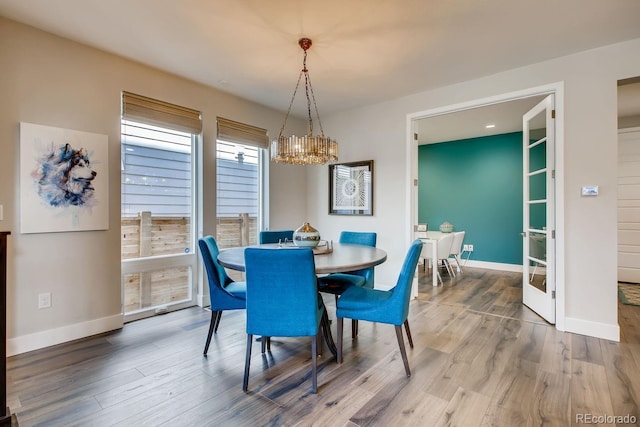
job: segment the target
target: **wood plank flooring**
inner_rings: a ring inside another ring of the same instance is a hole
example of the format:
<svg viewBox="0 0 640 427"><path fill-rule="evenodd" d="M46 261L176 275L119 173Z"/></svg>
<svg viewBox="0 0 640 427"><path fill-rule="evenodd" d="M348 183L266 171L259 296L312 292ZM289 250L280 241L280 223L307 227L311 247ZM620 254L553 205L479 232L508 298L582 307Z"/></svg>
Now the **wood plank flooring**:
<svg viewBox="0 0 640 427"><path fill-rule="evenodd" d="M405 376L393 326L360 322L358 340L352 341L345 327L344 362L340 366L326 349L319 361L318 394L311 394L309 339L273 338L271 352L261 355L259 342L254 344L248 394L241 391L245 350L244 311L225 312L217 335L212 340L208 357L201 356L211 313L200 308L191 308L127 324L122 330L8 358L8 402L21 426L366 426L560 426L579 425L590 416L640 417L640 307L620 305L621 343L557 331L521 304L521 274L466 268L464 273L433 289L429 274L421 273L419 298L411 303L409 316L415 348L407 348L412 377ZM332 294L324 297L331 318L336 318Z"/></svg>

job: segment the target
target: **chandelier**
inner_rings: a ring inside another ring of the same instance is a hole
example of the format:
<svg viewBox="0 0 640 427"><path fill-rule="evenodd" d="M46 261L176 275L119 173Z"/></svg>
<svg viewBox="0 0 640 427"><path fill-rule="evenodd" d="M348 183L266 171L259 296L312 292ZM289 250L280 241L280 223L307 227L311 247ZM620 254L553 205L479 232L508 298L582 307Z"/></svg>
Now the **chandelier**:
<svg viewBox="0 0 640 427"><path fill-rule="evenodd" d="M281 129L278 138L272 141L271 150L271 159L277 163L285 163L299 165L314 165L337 161L338 145L336 140L325 137L319 115L317 106L306 63L307 51L312 46L312 40L308 38L300 38L298 43L304 52L303 67L300 73ZM292 135L288 137L283 135L290 112L303 75L304 75L309 127L308 135L298 136ZM312 99L315 113L320 130L320 135L313 135L313 124L311 104Z"/></svg>

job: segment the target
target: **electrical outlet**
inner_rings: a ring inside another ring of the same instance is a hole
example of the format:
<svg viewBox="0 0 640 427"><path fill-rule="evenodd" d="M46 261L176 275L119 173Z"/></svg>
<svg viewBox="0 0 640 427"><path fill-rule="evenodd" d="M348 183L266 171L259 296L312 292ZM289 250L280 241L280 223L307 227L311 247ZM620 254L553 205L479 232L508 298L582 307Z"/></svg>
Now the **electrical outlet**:
<svg viewBox="0 0 640 427"><path fill-rule="evenodd" d="M47 308L51 307L51 292L47 292L45 293L38 294L38 308L40 309Z"/></svg>
<svg viewBox="0 0 640 427"><path fill-rule="evenodd" d="M468 244L468 250L469 252L473 252L474 250L474 245L470 244L469 246Z"/></svg>
<svg viewBox="0 0 640 427"><path fill-rule="evenodd" d="M473 252L473 245L465 244L463 246L463 251L468 252Z"/></svg>

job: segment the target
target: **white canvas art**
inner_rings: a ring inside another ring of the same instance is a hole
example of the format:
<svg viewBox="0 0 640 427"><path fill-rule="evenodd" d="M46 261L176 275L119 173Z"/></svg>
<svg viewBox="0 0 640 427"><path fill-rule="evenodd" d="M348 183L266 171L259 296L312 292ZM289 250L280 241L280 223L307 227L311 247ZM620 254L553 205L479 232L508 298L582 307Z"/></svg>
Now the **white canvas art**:
<svg viewBox="0 0 640 427"><path fill-rule="evenodd" d="M108 135L85 132L22 122L20 126L20 216L22 233L35 233L98 230L108 229Z"/></svg>

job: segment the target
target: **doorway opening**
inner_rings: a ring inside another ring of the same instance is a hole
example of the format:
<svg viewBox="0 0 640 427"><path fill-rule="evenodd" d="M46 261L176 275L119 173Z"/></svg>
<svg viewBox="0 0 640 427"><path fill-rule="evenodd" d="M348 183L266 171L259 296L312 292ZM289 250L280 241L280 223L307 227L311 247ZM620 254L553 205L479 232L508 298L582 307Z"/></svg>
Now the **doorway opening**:
<svg viewBox="0 0 640 427"><path fill-rule="evenodd" d="M618 191L617 200L618 244L617 265L618 313L619 323L623 324L626 319L632 319L640 313L640 138L640 77L618 81L618 168Z"/></svg>
<svg viewBox="0 0 640 427"><path fill-rule="evenodd" d="M408 115L407 123L408 139L407 162L408 166L407 181L410 193L407 223L411 224L408 239L414 239L413 226L425 221L419 215L418 172L418 157L419 147L423 144L455 141L514 132L523 132L523 115L543 98L551 94L555 95L557 108L556 117L556 148L555 184L557 188L555 196L556 244L557 248L555 258L547 262L554 262L556 266L556 303L557 311L556 328L564 330L564 269L561 263L563 251L563 196L562 191L563 173L562 168L563 136L563 83L549 85L433 109ZM471 253L470 263L476 267L512 271L522 271L522 265L506 263L498 263L475 261ZM438 223L429 224L429 228L438 229ZM417 297L417 285L413 291ZM486 125L496 125L486 129ZM474 240L474 247L479 248Z"/></svg>

